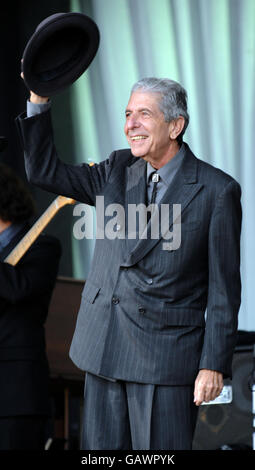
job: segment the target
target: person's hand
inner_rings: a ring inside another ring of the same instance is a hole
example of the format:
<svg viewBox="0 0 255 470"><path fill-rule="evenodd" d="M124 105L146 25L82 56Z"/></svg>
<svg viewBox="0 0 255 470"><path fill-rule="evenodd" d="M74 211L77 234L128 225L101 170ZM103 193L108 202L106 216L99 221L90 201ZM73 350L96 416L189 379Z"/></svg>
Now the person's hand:
<svg viewBox="0 0 255 470"><path fill-rule="evenodd" d="M205 369L201 369L198 374L195 382L194 393L194 401L197 406L201 405L202 401L208 402L215 399L221 392L223 388L223 374L217 371Z"/></svg>
<svg viewBox="0 0 255 470"><path fill-rule="evenodd" d="M30 89L30 100L32 103L39 104L47 103L49 101L49 97L42 97L36 94L32 91ZM22 71L20 75L23 80L24 80L24 74Z"/></svg>
<svg viewBox="0 0 255 470"><path fill-rule="evenodd" d="M41 104L46 103L50 100L49 99L48 97L42 97L36 94L30 90L30 102L37 104Z"/></svg>

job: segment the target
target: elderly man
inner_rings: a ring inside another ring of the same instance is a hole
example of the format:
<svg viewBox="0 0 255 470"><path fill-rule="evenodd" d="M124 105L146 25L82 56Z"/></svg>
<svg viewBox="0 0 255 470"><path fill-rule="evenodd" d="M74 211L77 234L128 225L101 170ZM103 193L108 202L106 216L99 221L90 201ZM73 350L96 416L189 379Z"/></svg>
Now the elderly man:
<svg viewBox="0 0 255 470"><path fill-rule="evenodd" d="M57 156L53 141L48 99L31 94L27 115L21 115L18 120L21 137L24 145L27 174L30 181L50 191L60 193L90 205L96 205L98 196L103 196L105 208L114 203L123 206L126 215L133 206L153 204L150 208L168 207L169 229L173 221L173 205L177 203L181 210L178 220L181 225L181 241L176 249L164 246L165 241L160 229L158 237L151 237L154 213L148 219L148 237L141 237L137 228L131 236L126 223L124 236L106 237L97 237L93 263L84 289L70 354L75 364L86 372L84 410L83 449L191 449L198 407L202 402L214 399L222 391L224 377L231 376L231 362L236 339L237 318L240 302L239 248L241 219L240 186L231 176L196 158L182 138L189 120L185 90L177 83L168 79L146 78L134 84L126 110L125 134L131 149L115 151L106 160L92 166L85 164L77 166L62 163ZM110 219L105 216L105 224Z"/></svg>

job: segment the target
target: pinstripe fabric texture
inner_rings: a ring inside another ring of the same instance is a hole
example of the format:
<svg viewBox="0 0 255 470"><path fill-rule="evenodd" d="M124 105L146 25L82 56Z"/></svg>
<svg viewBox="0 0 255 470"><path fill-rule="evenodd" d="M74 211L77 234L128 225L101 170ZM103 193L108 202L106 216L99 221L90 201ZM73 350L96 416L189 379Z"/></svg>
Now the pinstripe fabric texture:
<svg viewBox="0 0 255 470"><path fill-rule="evenodd" d="M186 144L183 161L172 182L160 202L169 204L170 228L173 215L172 204L181 204L182 239L180 249L173 251L163 251L163 238L153 239L126 238L120 239L97 239L92 265L83 293L75 331L70 351L71 358L78 367L94 374L139 383L170 385L189 385L193 384L199 368L218 370L226 376L231 376L231 366L236 337L241 285L239 268L240 258L239 252L241 223L240 186L232 177L195 157ZM104 196L104 207L116 202L124 207L126 215L130 204L144 203L146 190L146 163L140 158L134 158L129 150L114 151L108 159L92 166L85 164L75 166L62 163L57 157L53 141L50 112L25 119L23 115L17 120L25 152L26 169L29 180L47 190L70 197L91 205L95 205L97 196ZM102 226L109 221L109 217L105 215ZM205 327L205 310L207 314Z"/></svg>
<svg viewBox="0 0 255 470"><path fill-rule="evenodd" d="M193 386L166 386L150 384L138 384L130 382L119 382L113 383L88 373L85 379L83 427L82 449L87 450L91 449L98 450L112 449L117 450L123 449L148 450L165 450L169 449L180 450L191 450L192 441L198 409L193 402Z"/></svg>

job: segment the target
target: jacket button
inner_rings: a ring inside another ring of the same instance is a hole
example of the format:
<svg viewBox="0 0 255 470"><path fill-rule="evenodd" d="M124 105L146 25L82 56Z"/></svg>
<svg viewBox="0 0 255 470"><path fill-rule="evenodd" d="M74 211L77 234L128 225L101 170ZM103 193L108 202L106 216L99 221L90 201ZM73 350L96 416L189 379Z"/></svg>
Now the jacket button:
<svg viewBox="0 0 255 470"><path fill-rule="evenodd" d="M119 298L115 297L112 298L112 303L115 305L119 303Z"/></svg>
<svg viewBox="0 0 255 470"><path fill-rule="evenodd" d="M139 307L138 310L140 314L144 314L146 311L146 309L142 307Z"/></svg>

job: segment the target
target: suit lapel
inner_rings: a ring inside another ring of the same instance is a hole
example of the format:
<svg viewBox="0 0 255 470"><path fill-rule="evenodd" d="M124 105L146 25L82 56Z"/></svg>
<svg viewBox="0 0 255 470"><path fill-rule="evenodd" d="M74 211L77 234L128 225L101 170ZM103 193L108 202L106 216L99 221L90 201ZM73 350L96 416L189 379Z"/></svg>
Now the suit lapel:
<svg viewBox="0 0 255 470"><path fill-rule="evenodd" d="M145 161L141 158L131 166L126 168L126 184L125 205L126 227L125 239L126 241L126 247L129 252L132 250L137 243L137 239L136 238L138 230L138 224L136 224L137 230L133 231L131 224L128 220L128 214L130 209L133 205L138 206L136 205L142 204L146 205L147 201L147 189L146 178L147 166ZM133 216L132 220L136 218Z"/></svg>
<svg viewBox="0 0 255 470"><path fill-rule="evenodd" d="M169 228L171 229L173 222L173 204L181 204L181 213L182 213L195 196L201 189L204 185L197 183L197 170L198 160L189 149L187 145L187 150L182 164L169 187L166 191L159 205L159 212L161 204L169 204ZM144 238L141 236L139 240L134 240L128 241L129 254L122 266L129 266L137 263L157 244L164 234L161 233L161 221L159 215L159 235L158 239ZM130 187L133 191L127 192L126 202L136 204L140 202L145 202L146 181L144 171L145 171L141 164L138 171L136 174L133 172L129 174L130 178ZM147 228L149 233L151 225L155 222L156 215L152 216ZM142 162L146 169L146 165L143 160ZM136 164L129 168L131 170ZM126 207L126 215L127 213L127 205ZM132 186L132 181L135 183Z"/></svg>

